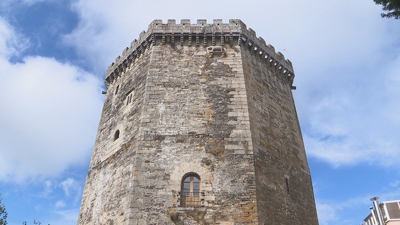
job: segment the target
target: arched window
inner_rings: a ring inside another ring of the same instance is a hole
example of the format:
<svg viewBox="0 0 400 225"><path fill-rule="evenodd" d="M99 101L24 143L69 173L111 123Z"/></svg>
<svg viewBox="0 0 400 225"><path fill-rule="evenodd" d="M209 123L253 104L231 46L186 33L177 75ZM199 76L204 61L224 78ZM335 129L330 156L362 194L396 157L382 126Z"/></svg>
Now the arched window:
<svg viewBox="0 0 400 225"><path fill-rule="evenodd" d="M120 134L120 132L121 131L117 130L114 135L114 141L118 139Z"/></svg>
<svg viewBox="0 0 400 225"><path fill-rule="evenodd" d="M182 179L181 190L181 206L184 207L200 207L201 205L201 201L200 186L201 180L199 175L195 173L190 173L185 175Z"/></svg>

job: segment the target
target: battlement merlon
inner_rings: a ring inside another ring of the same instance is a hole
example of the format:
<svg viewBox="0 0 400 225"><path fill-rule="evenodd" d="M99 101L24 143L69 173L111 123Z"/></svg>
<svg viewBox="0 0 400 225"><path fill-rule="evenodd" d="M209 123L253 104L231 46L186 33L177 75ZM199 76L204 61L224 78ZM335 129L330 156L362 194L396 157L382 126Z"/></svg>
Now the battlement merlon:
<svg viewBox="0 0 400 225"><path fill-rule="evenodd" d="M165 25L162 20L157 19L150 23L147 31L142 31L139 36L138 40L132 41L130 47L126 47L122 53L122 55L117 57L114 63L113 63L108 67L105 79L106 87L128 64L137 56L148 47L155 43L155 36L162 35L163 37L167 35L183 37L185 35L193 34L204 35L231 35L239 38L238 45L243 42L261 55L265 55L266 63L272 63L287 74L290 80L290 84L292 84L294 77L294 73L291 61L285 58L281 52L276 52L273 46L266 43L264 39L260 37L257 37L256 32L250 28L248 30L245 23L238 19L230 19L229 23L225 23L220 19L214 19L212 24L207 24L207 20L203 19L199 19L196 24L191 24L190 19L182 19L178 25L174 19L169 19Z"/></svg>

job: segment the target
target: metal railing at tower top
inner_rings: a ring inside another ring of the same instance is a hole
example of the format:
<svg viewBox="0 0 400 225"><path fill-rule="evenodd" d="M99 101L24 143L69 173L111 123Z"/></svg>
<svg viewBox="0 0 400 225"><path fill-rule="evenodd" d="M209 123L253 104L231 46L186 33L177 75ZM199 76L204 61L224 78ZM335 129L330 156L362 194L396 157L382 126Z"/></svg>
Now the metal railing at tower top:
<svg viewBox="0 0 400 225"><path fill-rule="evenodd" d="M202 205L202 201L204 198L204 192L200 192L196 191L198 192L180 192L181 196L180 195L181 201L181 207L201 207Z"/></svg>

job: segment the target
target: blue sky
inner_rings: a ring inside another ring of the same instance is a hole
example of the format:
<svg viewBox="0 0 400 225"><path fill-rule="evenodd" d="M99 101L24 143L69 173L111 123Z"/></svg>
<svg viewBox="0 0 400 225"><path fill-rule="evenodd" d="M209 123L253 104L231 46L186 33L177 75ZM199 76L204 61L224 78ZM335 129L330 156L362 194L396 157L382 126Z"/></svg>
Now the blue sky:
<svg viewBox="0 0 400 225"><path fill-rule="evenodd" d="M381 200L400 199L400 88L400 20L380 18L381 8L371 1L357 0L322 1L318 0L290 1L251 0L247 1L206 0L202 1L118 0L1 0L0 8L0 190L9 215L9 225L16 225L26 221L32 225L35 218L45 224L64 225L76 223L84 183L89 163L103 101L101 93L106 67L155 19L177 19L191 19L193 24L198 19L223 19L226 23L230 18L240 19L293 62L296 75L294 96L299 116L312 175L320 225L336 225L359 224L369 214L370 197L379 196Z"/></svg>

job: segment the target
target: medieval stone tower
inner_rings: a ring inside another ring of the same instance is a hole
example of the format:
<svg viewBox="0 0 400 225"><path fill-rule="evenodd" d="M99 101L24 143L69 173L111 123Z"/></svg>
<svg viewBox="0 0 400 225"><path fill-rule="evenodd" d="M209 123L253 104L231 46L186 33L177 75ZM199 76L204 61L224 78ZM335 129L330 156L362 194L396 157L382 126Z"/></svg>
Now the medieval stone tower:
<svg viewBox="0 0 400 225"><path fill-rule="evenodd" d="M318 224L311 180L300 128L292 95L294 74L291 62L260 38L240 20L230 20L228 24L216 19L209 25L206 20L198 20L196 24L184 19L178 25L173 19L164 24L161 20L154 20L149 26L147 32L142 32L138 40L134 40L108 68L105 80L107 93L83 195L78 224L140 225L155 224L241 224L314 225Z"/></svg>

